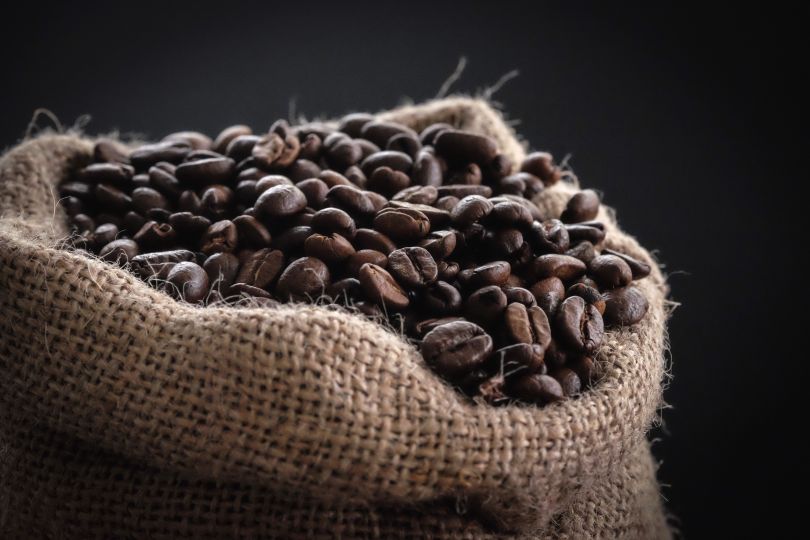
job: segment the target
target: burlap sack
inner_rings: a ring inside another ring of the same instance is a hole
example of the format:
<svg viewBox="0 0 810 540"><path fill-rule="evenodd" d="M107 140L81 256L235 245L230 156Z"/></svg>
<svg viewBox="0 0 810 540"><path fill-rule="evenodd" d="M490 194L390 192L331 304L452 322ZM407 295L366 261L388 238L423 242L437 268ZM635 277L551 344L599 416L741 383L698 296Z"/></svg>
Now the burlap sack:
<svg viewBox="0 0 810 540"><path fill-rule="evenodd" d="M650 301L649 313L639 325L610 332L598 356L599 384L581 397L543 408L516 406L499 408L471 405L426 367L417 351L393 332L346 311L306 305L265 308L199 308L178 303L122 270L62 246L67 220L56 202L54 186L89 158L93 142L79 135L48 135L27 140L0 159L0 536L6 538L295 538L299 537L392 538L665 538L669 536L645 434L661 403L665 343L666 281L648 253L617 227L611 213L602 211L608 226L606 245L652 263L653 275L638 283ZM480 100L453 98L397 109L380 115L418 128L438 120L491 135L517 163L525 151L497 112ZM543 211L557 214L576 187L562 182L541 194L536 201Z"/></svg>

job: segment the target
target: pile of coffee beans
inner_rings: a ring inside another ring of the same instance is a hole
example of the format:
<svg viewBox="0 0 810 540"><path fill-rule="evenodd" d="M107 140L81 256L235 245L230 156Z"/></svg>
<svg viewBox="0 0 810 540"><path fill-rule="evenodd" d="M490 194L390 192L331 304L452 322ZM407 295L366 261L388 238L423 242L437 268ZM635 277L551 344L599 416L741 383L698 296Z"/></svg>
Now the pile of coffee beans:
<svg viewBox="0 0 810 540"><path fill-rule="evenodd" d="M574 194L561 216L544 216L529 199L561 179L563 172L547 152L530 153L522 163L513 164L490 138L436 123L418 133L403 125L377 120L368 114L350 114L334 126L315 124L291 127L281 119L260 135L243 125L229 126L214 139L197 132L179 132L130 151L115 140L98 140L93 161L61 186L61 203L69 216L77 245L107 261L125 266L145 281L188 303L201 304L236 302L252 297L254 304L272 306L280 302L329 302L345 305L399 328L418 345L428 365L468 396L495 405L518 401L543 405L578 394L593 381L595 353L603 341L605 327L635 324L647 313L647 300L631 282L649 275L648 264L602 247L606 228L596 220L601 199L590 189Z"/></svg>

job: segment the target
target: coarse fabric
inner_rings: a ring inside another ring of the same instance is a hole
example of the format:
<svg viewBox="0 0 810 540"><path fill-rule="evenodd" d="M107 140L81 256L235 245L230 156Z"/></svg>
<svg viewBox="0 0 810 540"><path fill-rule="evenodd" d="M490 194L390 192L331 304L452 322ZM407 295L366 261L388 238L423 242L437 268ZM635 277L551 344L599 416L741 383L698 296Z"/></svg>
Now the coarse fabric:
<svg viewBox="0 0 810 540"><path fill-rule="evenodd" d="M649 312L638 325L609 331L597 357L598 383L580 397L540 408L521 404L498 408L471 403L432 372L412 345L388 328L338 308L292 304L274 308L198 307L179 303L120 268L74 250L65 241L68 219L57 203L57 184L91 160L93 141L80 134L45 134L25 141L0 157L0 537L5 538L527 538L669 538L669 534L646 434L660 410L665 372L667 284L651 255L617 227L612 211L600 210L608 228L605 245L652 264L652 275L636 283L649 300ZM381 113L379 117L419 128L437 121L489 135L518 164L526 150L497 110L478 98L452 97ZM545 215L557 216L577 186L561 181L534 200Z"/></svg>

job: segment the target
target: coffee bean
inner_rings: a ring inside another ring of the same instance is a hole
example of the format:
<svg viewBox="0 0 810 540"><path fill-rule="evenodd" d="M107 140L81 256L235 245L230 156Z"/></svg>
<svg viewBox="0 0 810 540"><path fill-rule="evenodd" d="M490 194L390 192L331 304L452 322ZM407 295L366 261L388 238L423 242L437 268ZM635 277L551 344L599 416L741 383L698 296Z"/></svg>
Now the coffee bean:
<svg viewBox="0 0 810 540"><path fill-rule="evenodd" d="M357 298L362 296L362 288L358 279L354 278L346 278L332 283L325 293L334 301L345 305L350 303L351 298Z"/></svg>
<svg viewBox="0 0 810 540"><path fill-rule="evenodd" d="M91 241L93 249L97 250L108 244L116 239L120 231L118 226L112 223L105 223L96 227L91 236Z"/></svg>
<svg viewBox="0 0 810 540"><path fill-rule="evenodd" d="M440 163L432 153L422 150L417 154L412 166L411 177L414 184L425 186L438 186L442 184L442 171Z"/></svg>
<svg viewBox="0 0 810 540"><path fill-rule="evenodd" d="M360 137L369 140L381 148L385 148L389 140L397 135L404 134L411 135L414 139L418 139L418 135L411 129L401 124L376 120L372 120L364 124L360 133Z"/></svg>
<svg viewBox="0 0 810 540"><path fill-rule="evenodd" d="M479 166L474 163L470 163L465 166L452 172L449 179L448 184L475 185L480 185L483 179L483 175Z"/></svg>
<svg viewBox="0 0 810 540"><path fill-rule="evenodd" d="M390 310L399 311L406 308L410 303L409 297L392 276L383 268L374 264L366 263L360 269L358 273L358 277L364 292L370 300Z"/></svg>
<svg viewBox="0 0 810 540"><path fill-rule="evenodd" d="M174 297L190 303L199 303L207 297L209 286L208 276L203 268L193 262L185 261L174 265L168 274L166 290Z"/></svg>
<svg viewBox="0 0 810 540"><path fill-rule="evenodd" d="M219 252L207 257L204 262L203 267L208 276L212 289L220 291L228 291L231 286L235 283L240 266L240 261L234 254L226 252Z"/></svg>
<svg viewBox="0 0 810 540"><path fill-rule="evenodd" d="M479 195L470 195L461 199L451 212L451 220L454 226L464 228L469 226L481 220L489 214L493 210L494 206L489 200Z"/></svg>
<svg viewBox="0 0 810 540"><path fill-rule="evenodd" d="M508 305L505 311L505 322L507 332L514 342L540 345L544 350L551 341L551 330L548 319L544 311L540 307L536 306L527 309L525 305L516 302Z"/></svg>
<svg viewBox="0 0 810 540"><path fill-rule="evenodd" d="M375 119L373 115L365 113L353 113L345 116L341 119L338 126L338 130L354 138L360 137L364 126Z"/></svg>
<svg viewBox="0 0 810 540"><path fill-rule="evenodd" d="M319 209L322 208L326 201L326 198L329 188L326 183L319 179L315 178L308 178L295 184L304 194L307 200L307 205L313 208Z"/></svg>
<svg viewBox="0 0 810 540"><path fill-rule="evenodd" d="M111 186L104 184L98 184L95 188L94 192L96 201L99 205L108 209L114 212L125 212L130 209L133 200L124 192Z"/></svg>
<svg viewBox="0 0 810 540"><path fill-rule="evenodd" d="M239 136L252 135L252 130L249 126L243 125L233 125L221 131L214 140L212 144L212 149L219 154L226 154L229 144Z"/></svg>
<svg viewBox="0 0 810 540"><path fill-rule="evenodd" d="M269 246L272 240L272 236L265 226L254 217L247 215L240 215L232 220L237 229L237 234L240 244L254 248L263 248Z"/></svg>
<svg viewBox="0 0 810 540"><path fill-rule="evenodd" d="M356 276L359 274L359 270L365 263L371 263L386 269L388 265L388 257L384 254L378 251L370 249L362 249L351 254L346 261L345 266L347 275Z"/></svg>
<svg viewBox="0 0 810 540"><path fill-rule="evenodd" d="M604 316L605 322L608 326L626 326L635 324L642 320L649 307L647 299L639 289L633 286L629 286L608 291L604 293L605 302L606 304Z"/></svg>
<svg viewBox="0 0 810 540"><path fill-rule="evenodd" d="M231 220L221 220L210 225L202 237L200 243L200 251L208 255L220 252L232 252L236 249L238 241L238 231L236 226Z"/></svg>
<svg viewBox="0 0 810 540"><path fill-rule="evenodd" d="M597 256L596 250L593 244L587 241L582 241L569 249L563 254L574 257L582 261L587 265Z"/></svg>
<svg viewBox="0 0 810 540"><path fill-rule="evenodd" d="M495 182L496 182L512 173L514 165L513 161L506 154L498 154L489 165L485 168L485 176Z"/></svg>
<svg viewBox="0 0 810 540"><path fill-rule="evenodd" d="M519 172L507 176L498 181L498 191L503 194L510 194L531 199L543 190L545 186L539 178L531 174L524 172Z"/></svg>
<svg viewBox="0 0 810 540"><path fill-rule="evenodd" d="M366 176L363 172L358 166L355 165L348 168L344 171L344 176L353 184L359 186L357 187L365 188L367 184L367 180Z"/></svg>
<svg viewBox="0 0 810 540"><path fill-rule="evenodd" d="M306 179L313 178L317 178L322 172L321 168L315 163L306 159L298 159L289 166L286 170L287 176L294 182L299 182Z"/></svg>
<svg viewBox="0 0 810 540"><path fill-rule="evenodd" d="M289 217L301 212L306 207L307 203L306 197L302 191L293 185L277 185L260 194L254 206L260 219L273 220Z"/></svg>
<svg viewBox="0 0 810 540"><path fill-rule="evenodd" d="M564 223L578 223L596 219L600 205L600 199L597 193L588 189L579 192L572 196L569 200L560 218Z"/></svg>
<svg viewBox="0 0 810 540"><path fill-rule="evenodd" d="M632 274L632 279L635 280L641 279L648 276L651 272L651 268L649 264L622 253L609 249L602 249L602 255L612 255L621 258L630 267Z"/></svg>
<svg viewBox="0 0 810 540"><path fill-rule="evenodd" d="M325 153L327 163L336 170L343 170L359 162L363 157L363 150L358 142L347 137L331 145L327 145Z"/></svg>
<svg viewBox="0 0 810 540"><path fill-rule="evenodd" d="M606 234L604 229L595 226L583 224L573 224L565 226L571 242L576 243L584 241L587 241L593 244L600 244L604 239Z"/></svg>
<svg viewBox="0 0 810 540"><path fill-rule="evenodd" d="M386 166L375 168L368 179L367 188L383 195L390 196L408 187L410 183L410 179L407 174L400 171L396 171Z"/></svg>
<svg viewBox="0 0 810 540"><path fill-rule="evenodd" d="M568 365L577 375L579 377L581 386L589 385L595 379L595 364L593 358L589 356L579 356L570 361Z"/></svg>
<svg viewBox="0 0 810 540"><path fill-rule="evenodd" d="M437 186L438 197L452 196L461 199L470 195L478 195L487 198L492 196L492 188L486 185L468 185L454 184L452 185L445 185Z"/></svg>
<svg viewBox="0 0 810 540"><path fill-rule="evenodd" d="M429 205L390 200L384 206L388 208L399 208L408 209L420 212L428 218L431 228L442 228L448 226L450 222L450 213L446 211Z"/></svg>
<svg viewBox="0 0 810 540"><path fill-rule="evenodd" d="M177 234L173 227L167 223L159 223L155 221L147 221L133 237L142 251L159 251L169 249L174 246Z"/></svg>
<svg viewBox="0 0 810 540"><path fill-rule="evenodd" d="M431 205L437 200L438 194L436 187L417 185L403 189L395 194L391 200L396 201L400 201L418 204Z"/></svg>
<svg viewBox="0 0 810 540"><path fill-rule="evenodd" d="M349 258L355 251L349 240L337 233L322 234L316 233L308 237L304 244L304 250L307 255L319 259L327 264L332 265L342 262Z"/></svg>
<svg viewBox="0 0 810 540"><path fill-rule="evenodd" d="M435 139L442 131L454 129L450 124L444 123L434 123L423 129L419 136L420 140L423 145L434 145Z"/></svg>
<svg viewBox="0 0 810 540"><path fill-rule="evenodd" d="M506 296L498 285L491 285L479 289L472 293L466 300L464 304L464 311L468 319L488 326L500 319L503 312L506 308L507 302Z"/></svg>
<svg viewBox="0 0 810 540"><path fill-rule="evenodd" d="M385 208L376 214L373 221L373 228L393 239L405 242L418 240L425 237L428 233L430 229L430 222L427 216L420 211L408 208Z"/></svg>
<svg viewBox="0 0 810 540"><path fill-rule="evenodd" d="M132 211L130 211L125 214L122 226L123 230L129 235L133 234L133 233L138 231L143 225L146 221L144 217L137 213Z"/></svg>
<svg viewBox="0 0 810 540"><path fill-rule="evenodd" d="M532 272L535 278L539 280L549 277L557 277L563 281L567 281L575 279L585 273L586 267L584 263L578 259L566 255L552 254L547 254L536 258L532 263Z"/></svg>
<svg viewBox="0 0 810 540"><path fill-rule="evenodd" d="M508 394L528 403L545 404L553 403L564 399L564 393L563 389L557 380L550 376L541 374L527 374L519 375L507 383L507 390Z"/></svg>
<svg viewBox="0 0 810 540"><path fill-rule="evenodd" d="M278 250L272 250L268 248L264 248L257 251L242 265L235 279L235 283L241 283L262 289L267 289L275 280L279 275L284 266L285 260L284 254Z"/></svg>
<svg viewBox="0 0 810 540"><path fill-rule="evenodd" d="M168 223L173 227L177 234L187 240L199 238L208 228L211 224L210 220L202 216L195 215L189 212L180 212L169 215Z"/></svg>
<svg viewBox="0 0 810 540"><path fill-rule="evenodd" d="M488 362L491 371L501 373L508 379L522 373L545 373L546 369L544 361L545 351L540 344L518 343L496 350Z"/></svg>
<svg viewBox="0 0 810 540"><path fill-rule="evenodd" d="M505 261L495 261L461 272L466 275L460 277L463 281L465 286L474 289L494 285L500 286L505 284L511 272L511 265Z"/></svg>
<svg viewBox="0 0 810 540"><path fill-rule="evenodd" d="M603 295L595 288L584 283L574 283L566 292L566 296L580 296L586 303L594 305L600 314L604 314L606 304Z"/></svg>
<svg viewBox="0 0 810 540"><path fill-rule="evenodd" d="M520 286L506 286L502 289L509 303L517 302L522 304L528 308L536 306L537 304L535 297L528 289Z"/></svg>
<svg viewBox="0 0 810 540"><path fill-rule="evenodd" d="M150 210L155 208L168 209L169 205L168 201L160 192L148 187L139 187L132 191L131 201L133 209L141 214L145 214Z"/></svg>
<svg viewBox="0 0 810 540"><path fill-rule="evenodd" d="M457 245L456 234L454 231L446 230L431 231L426 238L419 243L419 246L425 249L436 259L443 259L449 257L454 251Z"/></svg>
<svg viewBox="0 0 810 540"><path fill-rule="evenodd" d="M236 171L236 164L233 159L225 157L217 157L188 162L180 164L175 171L175 175L180 182L192 186L203 186L213 184L227 184L235 177Z"/></svg>
<svg viewBox="0 0 810 540"><path fill-rule="evenodd" d="M376 153L363 160L361 164L361 168L364 174L369 177L378 167L388 167L396 171L407 173L411 170L413 162L410 156L402 152L385 150Z"/></svg>
<svg viewBox="0 0 810 540"><path fill-rule="evenodd" d="M413 159L415 159L421 149L421 144L415 134L407 133L400 133L402 134L395 135L388 140L386 147L387 150L399 151L408 155Z"/></svg>
<svg viewBox="0 0 810 540"><path fill-rule="evenodd" d="M302 160L307 160L316 161L321 157L323 149L323 141L315 134L309 134L301 141L297 160L292 164L294 165Z"/></svg>
<svg viewBox="0 0 810 540"><path fill-rule="evenodd" d="M444 281L437 281L418 293L418 301L421 308L424 312L434 315L445 316L455 314L460 311L462 304L462 298L460 292L450 284Z"/></svg>
<svg viewBox="0 0 810 540"><path fill-rule="evenodd" d="M460 267L459 264L454 262L437 261L438 278L449 282L454 280L457 276L460 271Z"/></svg>
<svg viewBox="0 0 810 540"><path fill-rule="evenodd" d="M628 285L633 280L632 272L628 264L620 257L613 255L601 255L594 258L589 265L589 273L602 289L612 289Z"/></svg>
<svg viewBox="0 0 810 540"><path fill-rule="evenodd" d="M553 378L558 381L566 397L570 397L578 395L581 391L581 381L576 372L568 368L559 368L552 373Z"/></svg>
<svg viewBox="0 0 810 540"><path fill-rule="evenodd" d="M130 181L134 174L134 169L129 165L122 163L96 163L88 166L82 170L79 176L82 181L89 183L105 183L113 185L120 188L126 186Z"/></svg>
<svg viewBox="0 0 810 540"><path fill-rule="evenodd" d="M419 247L405 247L393 251L388 258L388 270L395 279L406 288L412 289L424 287L437 279L438 270L434 259L426 249Z"/></svg>
<svg viewBox="0 0 810 540"><path fill-rule="evenodd" d="M536 221L532 224L530 229L527 234L526 238L535 250L540 253L563 254L569 247L570 243L568 231L560 220L552 219L541 223Z"/></svg>
<svg viewBox="0 0 810 540"><path fill-rule="evenodd" d="M186 249L176 250L147 253L143 253L133 257L131 260L131 267L134 273L143 279L156 278L160 280L166 280L171 270L178 262L195 261L194 253Z"/></svg>
<svg viewBox="0 0 810 540"><path fill-rule="evenodd" d="M525 206L513 201L506 201L495 204L488 218L494 223L503 227L513 227L524 230L532 226L534 220L530 212Z"/></svg>
<svg viewBox="0 0 810 540"><path fill-rule="evenodd" d="M563 301L555 317L555 323L558 334L563 342L575 351L589 354L594 352L602 342L604 331L604 327L602 318L595 306L587 304L583 299L577 296L572 296Z"/></svg>
<svg viewBox="0 0 810 540"><path fill-rule="evenodd" d="M282 299L290 299L298 301L315 299L324 294L330 283L331 278L328 266L318 259L311 257L302 257L292 262L283 272L279 278L276 291Z"/></svg>
<svg viewBox="0 0 810 540"><path fill-rule="evenodd" d="M187 142L179 141L166 141L155 144L143 145L129 154L130 162L136 171L145 171L157 163L163 161L175 164L179 163L191 152L192 148Z"/></svg>
<svg viewBox="0 0 810 540"><path fill-rule="evenodd" d="M551 186L561 179L563 173L554 163L552 155L546 152L533 152L526 156L520 167L521 171L530 173L539 178L547 185Z"/></svg>
<svg viewBox="0 0 810 540"><path fill-rule="evenodd" d="M440 374L451 379L462 376L482 365L491 352L493 344L490 336L480 327L472 323L464 321L459 321L438 326L426 334L421 344L421 352L426 362L430 365Z"/></svg>
<svg viewBox="0 0 810 540"><path fill-rule="evenodd" d="M396 244L384 234L378 231L371 229L361 228L356 231L354 239L354 244L357 249L369 249L378 251L386 255L388 255L397 248Z"/></svg>
<svg viewBox="0 0 810 540"><path fill-rule="evenodd" d="M520 250L524 243L523 235L518 229L499 229L492 231L487 231L484 237L484 244L486 248L494 257L503 258L511 258Z"/></svg>
<svg viewBox="0 0 810 540"><path fill-rule="evenodd" d="M364 191L352 185L337 185L329 189L326 198L326 204L332 206L339 208L351 214L369 215L376 212L377 202L370 197L371 192Z"/></svg>
<svg viewBox="0 0 810 540"><path fill-rule="evenodd" d="M117 264L123 265L134 258L139 252L139 248L137 243L130 239L118 239L109 243L100 249L99 253L99 257L103 260Z"/></svg>
<svg viewBox="0 0 810 540"><path fill-rule="evenodd" d="M450 162L461 163L475 163L481 166L487 165L492 162L498 153L497 145L494 140L488 137L454 129L446 129L436 136L434 145L437 152Z"/></svg>

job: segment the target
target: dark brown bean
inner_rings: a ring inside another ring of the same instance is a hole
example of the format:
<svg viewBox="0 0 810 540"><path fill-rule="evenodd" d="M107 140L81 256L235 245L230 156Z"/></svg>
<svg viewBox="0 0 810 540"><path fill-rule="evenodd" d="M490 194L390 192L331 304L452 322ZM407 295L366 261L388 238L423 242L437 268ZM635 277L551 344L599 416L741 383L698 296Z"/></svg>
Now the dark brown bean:
<svg viewBox="0 0 810 540"><path fill-rule="evenodd" d="M114 187L104 184L98 184L94 189L96 201L99 205L111 211L120 213L129 210L132 204L132 199L124 192Z"/></svg>
<svg viewBox="0 0 810 540"><path fill-rule="evenodd" d="M177 234L173 227L167 223L158 223L155 221L147 221L133 237L142 251L158 251L173 248L176 240Z"/></svg>
<svg viewBox="0 0 810 540"><path fill-rule="evenodd" d="M252 135L252 130L249 126L243 125L233 125L221 131L214 140L212 144L212 149L219 154L226 154L229 144L235 139L240 136L247 135Z"/></svg>
<svg viewBox="0 0 810 540"><path fill-rule="evenodd" d="M370 175L367 185L368 189L380 193L389 197L406 188L410 185L410 179L408 175L400 171L396 171L386 166L376 168Z"/></svg>
<svg viewBox="0 0 810 540"><path fill-rule="evenodd" d="M418 244L425 249L436 259L443 259L449 257L455 250L457 243L456 232L449 230L440 230L430 232L428 236Z"/></svg>
<svg viewBox="0 0 810 540"><path fill-rule="evenodd" d="M488 326L496 321L500 320L503 312L506 308L507 302L506 296L499 286L493 285L479 289L471 294L466 300L464 304L464 311L469 319Z"/></svg>
<svg viewBox="0 0 810 540"><path fill-rule="evenodd" d="M361 228L356 231L354 239L354 244L357 249L370 249L378 251L386 255L388 255L397 248L396 244L384 234L378 231L371 229Z"/></svg>
<svg viewBox="0 0 810 540"><path fill-rule="evenodd" d="M460 292L450 284L444 281L437 281L420 292L418 296L419 305L424 312L432 315L445 316L458 313L462 305L462 298Z"/></svg>
<svg viewBox="0 0 810 540"><path fill-rule="evenodd" d="M479 195L485 198L491 197L492 193L492 188L486 185L470 185L454 184L452 185L445 185L437 186L437 189L439 197L452 196L460 199L470 195Z"/></svg>
<svg viewBox="0 0 810 540"><path fill-rule="evenodd" d="M520 167L521 171L527 172L536 176L542 180L547 185L553 185L562 178L562 173L558 166L555 165L552 155L546 152L534 152L527 155Z"/></svg>
<svg viewBox="0 0 810 540"><path fill-rule="evenodd" d="M305 253L310 257L314 257L330 265L341 263L355 253L354 248L348 239L337 233L322 234L316 233L308 237L304 244Z"/></svg>
<svg viewBox="0 0 810 540"><path fill-rule="evenodd" d="M604 315L605 323L609 326L626 326L635 324L642 320L648 309L649 305L645 295L636 287L630 286L607 291L604 295L606 305Z"/></svg>
<svg viewBox="0 0 810 540"><path fill-rule="evenodd" d="M326 196L328 192L329 188L326 183L319 179L315 178L308 178L295 184L304 194L307 200L307 205L313 208L318 209L322 208L326 200Z"/></svg>
<svg viewBox="0 0 810 540"><path fill-rule="evenodd" d="M99 253L99 257L103 260L117 264L123 265L139 254L139 248L137 243L130 239L118 239L109 243L100 249Z"/></svg>
<svg viewBox="0 0 810 540"><path fill-rule="evenodd" d="M641 279L648 276L651 272L651 266L645 262L639 260L628 255L607 248L602 250L602 255L613 255L622 259L631 269L633 280Z"/></svg>
<svg viewBox="0 0 810 540"><path fill-rule="evenodd" d="M427 216L420 211L409 208L386 208L377 213L373 221L374 228L380 232L393 239L405 242L416 241L426 236L430 230L430 222Z"/></svg>
<svg viewBox="0 0 810 540"><path fill-rule="evenodd" d="M413 163L411 174L412 179L414 184L425 186L439 186L442 182L442 171L440 163L432 153L422 150L417 155Z"/></svg>
<svg viewBox="0 0 810 540"><path fill-rule="evenodd" d="M418 138L415 134L407 133L402 133L393 136L389 139L386 145L386 150L399 151L408 155L413 159L415 159L421 149L421 144Z"/></svg>
<svg viewBox="0 0 810 540"><path fill-rule="evenodd" d="M373 301L387 309L397 311L405 309L410 303L407 293L403 290L392 276L383 268L374 264L367 263L360 267L358 278L365 293L369 300Z"/></svg>
<svg viewBox="0 0 810 540"><path fill-rule="evenodd" d="M457 321L438 326L426 334L421 344L421 351L425 361L435 369L441 375L451 378L457 378L466 374L482 365L492 351L492 339L482 328L472 323L464 321Z"/></svg>
<svg viewBox="0 0 810 540"><path fill-rule="evenodd" d="M490 164L498 153L497 145L493 139L485 136L447 128L436 136L434 145L437 152L450 162L461 163L468 163L472 162L482 166Z"/></svg>
<svg viewBox="0 0 810 540"><path fill-rule="evenodd" d="M454 128L450 124L444 123L434 123L423 129L419 136L420 140L423 145L433 145L438 134L446 130L451 130Z"/></svg>
<svg viewBox="0 0 810 540"><path fill-rule="evenodd" d="M160 192L148 187L139 187L132 191L131 200L133 209L141 214L145 214L150 210L155 208L168 209L169 205L168 201Z"/></svg>
<svg viewBox="0 0 810 540"><path fill-rule="evenodd" d="M549 344L551 340L551 328L547 317L545 313L540 307L536 306L527 309L525 305L516 302L508 305L505 311L505 323L507 332L514 342L540 345L544 350Z"/></svg>
<svg viewBox="0 0 810 540"><path fill-rule="evenodd" d="M494 206L489 200L479 195L470 195L461 199L453 209L450 214L453 225L460 228L465 228L483 219L493 210Z"/></svg>
<svg viewBox="0 0 810 540"><path fill-rule="evenodd" d="M195 257L194 253L188 250L182 249L161 252L143 253L136 256L131 259L131 267L134 273L143 279L149 279L153 277L162 280L166 280L170 271L178 262L194 261Z"/></svg>
<svg viewBox="0 0 810 540"><path fill-rule="evenodd" d="M272 236L265 226L254 217L247 215L241 215L236 217L232 220L237 229L237 236L241 245L257 249L266 247L270 245L272 240Z"/></svg>
<svg viewBox="0 0 810 540"><path fill-rule="evenodd" d="M352 185L335 185L329 189L326 198L326 204L332 206L342 209L351 214L369 215L375 213L376 203L369 195L371 192L364 191Z"/></svg>
<svg viewBox="0 0 810 540"><path fill-rule="evenodd" d="M448 184L473 185L480 185L483 179L483 175L479 166L474 163L470 163L465 166L452 172L451 172Z"/></svg>
<svg viewBox="0 0 810 540"><path fill-rule="evenodd" d="M209 287L209 283L208 276L204 269L195 263L188 261L184 261L174 265L168 274L166 288L167 292L176 298L184 300L190 303L199 303L205 299L208 293Z"/></svg>
<svg viewBox="0 0 810 540"><path fill-rule="evenodd" d="M96 142L93 151L93 158L96 162L119 163L129 164L129 152L125 146L117 140L111 139L101 139Z"/></svg>
<svg viewBox="0 0 810 540"><path fill-rule="evenodd" d="M282 271L285 261L284 255L281 251L265 248L257 251L242 265L235 279L235 283L242 283L262 289L268 289Z"/></svg>
<svg viewBox="0 0 810 540"><path fill-rule="evenodd" d="M122 163L94 163L84 168L79 175L80 180L89 183L105 183L113 185L117 187L125 187L133 177L134 173L134 169L129 165Z"/></svg>
<svg viewBox="0 0 810 540"><path fill-rule="evenodd" d="M311 257L302 257L292 262L284 271L279 278L276 291L282 299L303 300L314 300L323 295L330 284L331 277L328 267L321 260Z"/></svg>
<svg viewBox="0 0 810 540"><path fill-rule="evenodd" d="M623 287L629 284L633 280L632 272L629 265L620 257L613 255L601 255L594 258L589 265L589 274L599 285L602 290Z"/></svg>
<svg viewBox="0 0 810 540"><path fill-rule="evenodd" d="M554 379L559 382L565 396L568 397L572 397L578 395L581 391L581 381L576 372L571 369L563 367L565 368L560 368L551 373Z"/></svg>
<svg viewBox="0 0 810 540"><path fill-rule="evenodd" d="M505 284L511 272L511 265L505 261L495 261L463 271L464 276L458 279L463 279L464 286L474 289L494 285L501 286Z"/></svg>
<svg viewBox="0 0 810 540"><path fill-rule="evenodd" d="M527 374L519 375L507 383L507 390L508 394L516 398L529 403L544 404L553 403L564 399L564 392L561 386L557 380L550 376L541 374Z"/></svg>
<svg viewBox="0 0 810 540"><path fill-rule="evenodd" d="M434 259L426 249L419 247L405 247L393 251L388 258L388 270L397 281L406 288L412 289L424 287L434 282L437 278L438 271Z"/></svg>
<svg viewBox="0 0 810 540"><path fill-rule="evenodd" d="M508 379L522 373L545 373L546 369L544 360L545 352L544 348L538 344L518 343L496 350L492 356L488 361L490 371L494 372L501 373Z"/></svg>
<svg viewBox="0 0 810 540"><path fill-rule="evenodd" d="M597 193L593 190L587 189L574 194L568 202L560 218L565 223L578 223L596 219L600 205L600 199Z"/></svg>
<svg viewBox="0 0 810 540"><path fill-rule="evenodd" d="M602 318L595 306L587 304L583 299L577 296L572 296L563 301L555 317L555 327L561 340L569 347L577 352L592 353L601 345L604 333L604 327Z"/></svg>
<svg viewBox="0 0 810 540"><path fill-rule="evenodd" d="M157 163L163 161L175 164L180 163L192 150L188 143L180 141L166 141L164 142L142 146L130 153L130 162L137 171L145 171Z"/></svg>
<svg viewBox="0 0 810 540"><path fill-rule="evenodd" d="M381 148L385 147L390 139L395 136L401 134L406 134L410 135L414 138L418 139L418 135L411 129L401 124L390 122L375 120L364 123L359 136L372 142Z"/></svg>
<svg viewBox="0 0 810 540"><path fill-rule="evenodd" d="M212 289L219 291L228 291L235 282L240 266L240 261L234 254L225 252L220 252L207 257L204 262L203 267L208 276Z"/></svg>
<svg viewBox="0 0 810 540"><path fill-rule="evenodd" d="M431 205L438 199L438 193L435 187L429 186L416 185L401 190L395 194L392 198L393 201L400 201L418 204Z"/></svg>
<svg viewBox="0 0 810 540"><path fill-rule="evenodd" d="M364 126L375 119L373 115L366 113L352 113L343 117L340 121L338 126L338 130L354 138L360 137Z"/></svg>
<svg viewBox="0 0 810 540"><path fill-rule="evenodd" d="M200 251L208 255L220 252L232 252L236 249L238 242L238 231L236 226L231 220L221 220L210 225L202 237L200 243Z"/></svg>
<svg viewBox="0 0 810 540"><path fill-rule="evenodd" d="M591 304L596 307L600 314L604 314L606 304L603 296L599 290L584 283L576 283L570 286L566 292L566 297L575 296L579 296L589 304Z"/></svg>
<svg viewBox="0 0 810 540"><path fill-rule="evenodd" d="M536 258L532 263L532 272L534 277L539 280L550 277L556 277L564 281L576 279L585 273L586 267L584 263L578 259L566 255L552 254L548 254Z"/></svg>
<svg viewBox="0 0 810 540"><path fill-rule="evenodd" d="M215 158L209 158L183 163L178 166L174 174L180 182L192 186L203 186L211 184L227 184L235 177L236 171L236 164L233 159L225 157L219 157Z"/></svg>
<svg viewBox="0 0 810 540"><path fill-rule="evenodd" d="M260 194L254 206L259 219L273 220L290 217L302 211L307 206L307 201L306 197L302 191L293 185L277 185Z"/></svg>
<svg viewBox="0 0 810 540"><path fill-rule="evenodd" d="M366 176L370 176L375 169L385 166L397 171L407 173L411 170L413 162L410 156L402 152L385 150L376 153L363 160L360 166L363 172Z"/></svg>
<svg viewBox="0 0 810 540"><path fill-rule="evenodd" d="M353 253L346 261L345 265L346 273L351 276L358 276L360 267L367 263L371 263L386 269L388 265L388 257L381 252L370 249L363 249Z"/></svg>

